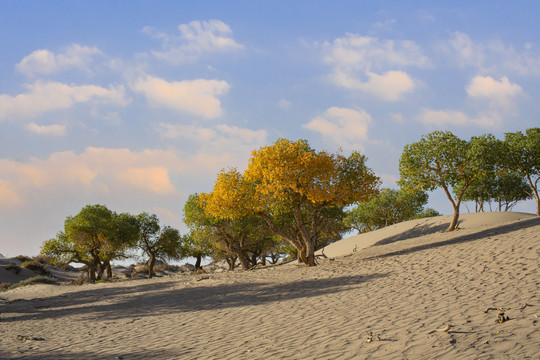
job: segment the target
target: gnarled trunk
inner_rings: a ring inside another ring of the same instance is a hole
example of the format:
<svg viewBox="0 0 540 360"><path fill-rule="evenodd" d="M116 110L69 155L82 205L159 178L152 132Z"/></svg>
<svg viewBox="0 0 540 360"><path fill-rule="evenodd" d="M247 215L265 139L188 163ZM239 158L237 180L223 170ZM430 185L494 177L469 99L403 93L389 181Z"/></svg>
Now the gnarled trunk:
<svg viewBox="0 0 540 360"><path fill-rule="evenodd" d="M201 263L202 259L202 256L199 255L197 256L196 257L195 270L198 270L202 269Z"/></svg>
<svg viewBox="0 0 540 360"><path fill-rule="evenodd" d="M148 267L148 278L150 279L153 277L154 273L153 269L154 269L155 264L156 260L156 257L153 255L152 254L149 260Z"/></svg>

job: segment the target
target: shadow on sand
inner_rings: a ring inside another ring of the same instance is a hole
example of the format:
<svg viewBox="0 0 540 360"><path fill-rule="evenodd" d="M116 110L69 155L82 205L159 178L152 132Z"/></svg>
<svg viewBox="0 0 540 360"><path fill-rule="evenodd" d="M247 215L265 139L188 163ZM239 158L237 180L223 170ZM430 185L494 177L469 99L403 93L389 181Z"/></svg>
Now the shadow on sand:
<svg viewBox="0 0 540 360"><path fill-rule="evenodd" d="M505 234L518 230L526 228L540 225L540 217L525 219L521 221L495 227L491 227L488 229L465 235L459 236L459 229L455 237L449 239L411 247L405 249L387 253L367 258L368 259L379 258L402 255L424 250L450 245L473 241L493 236ZM394 239L395 237L392 237L378 242L377 245L383 245L380 243L384 240L384 244L392 243L399 240ZM408 238L401 238L408 232L405 232L396 236L400 240L405 240ZM440 225L445 228L449 225ZM435 229L432 233L437 232ZM436 225L434 228L438 228ZM412 232L415 229L411 229Z"/></svg>
<svg viewBox="0 0 540 360"><path fill-rule="evenodd" d="M3 317L2 323L25 320L56 319L66 316L77 314L100 321L127 318L137 318L167 314L260 305L267 303L318 296L340 292L371 280L386 276L386 274L372 274L361 276L346 276L295 281L280 284L260 282L256 283L239 281L233 284L204 284L187 287L176 281L127 286L86 290L69 293L59 296L18 302L0 306L2 314L17 313L17 315Z"/></svg>

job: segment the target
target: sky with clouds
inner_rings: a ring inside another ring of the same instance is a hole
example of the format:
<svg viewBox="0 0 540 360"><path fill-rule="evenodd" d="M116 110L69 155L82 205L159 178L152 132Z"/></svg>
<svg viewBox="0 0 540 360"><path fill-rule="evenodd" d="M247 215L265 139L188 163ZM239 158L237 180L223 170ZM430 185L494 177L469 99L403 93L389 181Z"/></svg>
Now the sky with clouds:
<svg viewBox="0 0 540 360"><path fill-rule="evenodd" d="M182 222L182 208L190 193L210 191L220 168L245 168L252 150L274 142L279 137L308 139L313 148L332 152L358 150L368 156L368 165L383 179L385 187L396 187L399 158L404 146L435 130L450 130L464 139L489 132L502 139L505 132L521 131L540 125L540 28L537 21L540 5L537 1L456 1L447 3L424 1L159 1L50 1L4 1L0 13L0 253L9 256L38 254L41 242L61 231L66 216L75 215L84 205L101 203L118 212L148 212L158 214L162 223L187 231ZM431 193L429 205L443 213L451 213L451 206L440 190ZM521 203L515 210L534 212L533 202Z"/></svg>

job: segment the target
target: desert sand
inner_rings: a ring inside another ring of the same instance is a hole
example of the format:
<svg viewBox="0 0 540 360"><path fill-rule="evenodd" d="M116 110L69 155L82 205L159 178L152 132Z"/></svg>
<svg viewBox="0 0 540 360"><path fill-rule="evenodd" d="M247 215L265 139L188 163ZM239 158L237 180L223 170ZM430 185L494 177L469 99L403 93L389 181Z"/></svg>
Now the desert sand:
<svg viewBox="0 0 540 360"><path fill-rule="evenodd" d="M309 268L292 263L246 271L174 276L77 286L39 285L24 287L0 293L0 359L441 359L540 359L540 293L540 217L516 213L464 214L459 230L449 233L440 232L450 222L448 217L417 220L344 240L326 248L317 268ZM498 310L485 311L489 308L504 308L505 322L498 322Z"/></svg>

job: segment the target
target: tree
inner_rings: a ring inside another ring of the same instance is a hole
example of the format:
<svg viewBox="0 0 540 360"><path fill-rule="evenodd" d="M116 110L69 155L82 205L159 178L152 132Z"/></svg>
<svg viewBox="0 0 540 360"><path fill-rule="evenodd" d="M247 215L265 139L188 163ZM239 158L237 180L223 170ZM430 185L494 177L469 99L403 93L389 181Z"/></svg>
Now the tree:
<svg viewBox="0 0 540 360"><path fill-rule="evenodd" d="M157 260L161 260L165 262L171 259L177 259L181 257L180 251L182 243L179 231L168 226L161 228L159 224L159 220L155 214L142 213L137 216L139 224L139 229L138 246L148 257L148 278L152 278L154 266Z"/></svg>
<svg viewBox="0 0 540 360"><path fill-rule="evenodd" d="M447 231L453 231L458 223L460 205L465 192L470 185L493 174L497 153L494 149L495 142L493 136L487 135L472 138L468 142L460 139L449 131L436 131L422 137L418 142L405 146L400 161L399 168L401 177L399 184L406 191L412 192L423 191L430 191L439 187L443 189L453 208L454 214L452 221ZM452 188L456 196L454 200L451 192Z"/></svg>
<svg viewBox="0 0 540 360"><path fill-rule="evenodd" d="M527 181L518 174L501 170L501 172L493 176L474 183L466 190L463 196L463 201L475 201L475 211L478 212L484 211L484 204L488 203L490 211L492 211L492 202L496 203L498 211L510 211L519 201L531 199L531 189Z"/></svg>
<svg viewBox="0 0 540 360"><path fill-rule="evenodd" d="M536 202L536 214L540 217L540 199L538 186L540 181L540 128L532 128L526 130L525 135L521 132L509 133L505 134L505 143L507 147L507 166L514 171L527 180L530 187L529 195L535 198Z"/></svg>
<svg viewBox="0 0 540 360"><path fill-rule="evenodd" d="M359 204L356 208L346 211L346 216L344 220L345 226L350 229L355 228L359 233L374 230L415 218L421 214L423 210L423 206L427 203L428 196L424 191L411 193L402 190L386 189L382 189L378 196L367 202Z"/></svg>
<svg viewBox="0 0 540 360"><path fill-rule="evenodd" d="M139 229L137 220L132 216L126 213L120 214L111 211L102 205L87 205L77 215L67 218L64 225L64 231L57 234L56 238L45 241L41 249L41 254L52 256L67 263L75 262L86 265L90 280L100 279L105 278L110 278L112 274L110 262L115 259L127 257L126 252L136 244Z"/></svg>
<svg viewBox="0 0 540 360"><path fill-rule="evenodd" d="M315 249L321 237L333 225L333 221L324 215L333 209L342 212L344 207L351 204L368 200L377 193L380 181L366 165L366 157L355 151L348 157L339 154L330 154L324 151L317 152L310 147L307 141L301 140L295 142L285 139L279 139L272 145L261 148L253 152L246 170L242 176L236 169L221 172L218 176L212 193L201 195L201 204L206 212L218 219L235 219L255 215L263 219L267 229L292 245L297 249L299 260L309 266L315 266Z"/></svg>
<svg viewBox="0 0 540 360"><path fill-rule="evenodd" d="M197 194L193 194L189 198L184 207L184 221L191 228L193 239L203 243L211 242L216 250L221 250L231 256L240 260L242 267L246 270L251 268L257 264L257 259L269 248L273 246L273 238L266 232L262 230L261 220L254 216L243 216L236 219L218 219L206 213L201 204L202 201ZM231 269L235 268L232 264L228 261Z"/></svg>

